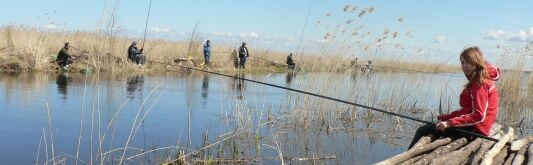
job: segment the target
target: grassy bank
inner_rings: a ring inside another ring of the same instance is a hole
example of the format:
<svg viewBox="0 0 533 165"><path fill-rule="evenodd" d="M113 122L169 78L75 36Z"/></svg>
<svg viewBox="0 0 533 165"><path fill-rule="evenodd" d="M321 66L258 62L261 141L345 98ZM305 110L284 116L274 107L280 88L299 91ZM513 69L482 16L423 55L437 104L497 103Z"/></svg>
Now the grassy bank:
<svg viewBox="0 0 533 165"><path fill-rule="evenodd" d="M7 72L42 71L46 72L59 70L53 60L65 42L70 42L72 46L77 47L71 52L79 58L73 65L74 71L88 67L96 71L125 72L137 71L142 72L158 72L173 71L172 66L178 64L174 61L179 58L192 58L196 64L182 64L193 67L202 67L203 57L201 50L202 45L205 39L193 32L189 40L185 41L155 40L149 40L144 43L145 52L149 62L144 67L140 68L127 61L126 50L132 41L142 42L142 38L119 37L96 33L73 31L50 31L19 26L1 26L0 31L3 39L0 43L0 70ZM303 54L295 57L296 65L306 71L315 72L319 71L342 72L355 70L352 64L353 57L349 57L339 54ZM278 52L267 50L259 50L249 46L251 50L251 57L249 61L247 71L254 72L281 72L286 70L285 63L287 52ZM373 65L377 68L431 72L450 72L459 71L458 66L449 66L430 63L383 60L373 60ZM212 64L210 68L218 71L227 72L235 71L230 55L233 49L238 48L239 44L222 43L213 46ZM367 59L359 59L357 65L362 66ZM82 53L83 49L90 53Z"/></svg>

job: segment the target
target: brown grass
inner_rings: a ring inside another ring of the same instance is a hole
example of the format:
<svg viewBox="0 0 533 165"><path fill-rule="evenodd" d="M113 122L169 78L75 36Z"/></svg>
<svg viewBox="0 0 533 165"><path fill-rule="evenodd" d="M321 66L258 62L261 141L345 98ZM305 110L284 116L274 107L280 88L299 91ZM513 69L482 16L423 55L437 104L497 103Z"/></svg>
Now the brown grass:
<svg viewBox="0 0 533 165"><path fill-rule="evenodd" d="M203 57L201 49L204 39L193 31L188 41L175 41L159 39L145 41L144 46L148 60L155 63L148 63L144 69L140 69L127 61L126 50L132 41L143 42L140 38L106 36L102 34L76 31L65 31L59 32L19 26L4 26L0 28L0 32L5 38L4 42L0 42L0 68L4 71L46 71L57 70L56 64L52 63L59 50L65 42L69 42L80 50L74 50L72 54L87 57L87 59L73 64L74 68L82 68L89 67L99 71L124 72L138 71L147 72L155 72L168 71L169 65L175 65L174 60L178 58L184 58L191 57L199 64L203 62ZM294 57L298 67L302 68L306 71L317 72L323 71L338 72L352 71L351 62L353 58L341 54L327 53L320 54L299 54ZM285 70L285 60L288 53L268 50L255 49L250 45L251 53L247 70L251 72L280 72ZM384 67L389 68L428 72L444 72L457 71L459 67L453 67L421 62L404 62L378 59L373 61L376 68ZM233 49L237 49L240 44L222 43L212 46L212 64L210 68L225 72L235 71L230 55ZM363 65L364 59L359 59L359 65ZM81 50L87 51L91 53L82 54Z"/></svg>

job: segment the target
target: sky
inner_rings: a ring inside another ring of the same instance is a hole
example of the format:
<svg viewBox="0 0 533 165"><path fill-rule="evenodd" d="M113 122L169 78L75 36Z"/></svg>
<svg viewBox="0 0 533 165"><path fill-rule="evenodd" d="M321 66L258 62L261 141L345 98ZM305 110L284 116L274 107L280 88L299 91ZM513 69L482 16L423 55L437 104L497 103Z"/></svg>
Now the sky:
<svg viewBox="0 0 533 165"><path fill-rule="evenodd" d="M17 0L0 2L3 8L0 12L0 24L41 28L45 30L70 31L96 31L100 28L109 28L105 24L101 26L101 21L108 22L115 10L113 29L120 35L128 37L142 37L147 24L146 35L150 39L188 40L193 30L204 39L210 39L213 45L226 44L239 46L241 42L247 42L249 47L283 52L310 53L328 55L333 52L350 56L364 58L380 58L429 60L435 62L458 63L457 55L466 47L477 46L481 48L489 60L501 62L502 56L510 56L516 54L512 52L524 51L527 46L533 48L533 13L531 9L533 1L452 0L444 1L433 1L411 0L407 1L359 0L212 0L152 0L149 13L150 0L130 0L126 1L112 0L69 1L65 0ZM526 59L531 60L526 52Z"/></svg>

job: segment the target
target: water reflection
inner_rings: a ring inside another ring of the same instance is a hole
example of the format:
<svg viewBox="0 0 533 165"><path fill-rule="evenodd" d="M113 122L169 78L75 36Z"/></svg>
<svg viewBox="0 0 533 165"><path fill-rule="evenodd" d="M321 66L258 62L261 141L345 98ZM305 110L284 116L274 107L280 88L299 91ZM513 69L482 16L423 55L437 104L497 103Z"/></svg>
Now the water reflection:
<svg viewBox="0 0 533 165"><path fill-rule="evenodd" d="M137 93L142 96L142 87L144 83L144 75L138 74L140 75L135 75L128 78L127 82L127 86L126 91L127 89L128 97L129 97L133 98L136 94Z"/></svg>
<svg viewBox="0 0 533 165"><path fill-rule="evenodd" d="M56 79L56 83L58 87L58 91L63 97L61 98L66 99L67 97L67 89L68 83L72 82L72 78L69 75L69 73L63 72L61 73L59 73Z"/></svg>
<svg viewBox="0 0 533 165"><path fill-rule="evenodd" d="M208 73L204 73L202 81L202 89L201 96L204 100L203 105L206 105L207 100L208 96L209 80L209 78Z"/></svg>
<svg viewBox="0 0 533 165"><path fill-rule="evenodd" d="M288 72L286 76L285 82L286 80L286 86L289 87L291 86L293 78L296 76L296 72Z"/></svg>
<svg viewBox="0 0 533 165"><path fill-rule="evenodd" d="M234 75L233 88L236 93L236 97L241 100L244 99L244 95L243 93L246 89L245 81L244 79L245 77L243 73L239 73Z"/></svg>

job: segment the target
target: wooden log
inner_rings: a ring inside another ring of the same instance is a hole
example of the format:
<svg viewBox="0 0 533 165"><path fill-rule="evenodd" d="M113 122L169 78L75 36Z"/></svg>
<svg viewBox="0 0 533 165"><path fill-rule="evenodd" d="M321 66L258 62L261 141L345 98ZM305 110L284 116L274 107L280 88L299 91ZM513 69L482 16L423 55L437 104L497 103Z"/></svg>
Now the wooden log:
<svg viewBox="0 0 533 165"><path fill-rule="evenodd" d="M413 164L415 165L424 165L429 164L430 161L438 157L455 150L463 146L467 143L468 140L465 138L460 138L449 144L445 146L440 147L436 149L432 152L426 155L418 161Z"/></svg>
<svg viewBox="0 0 533 165"><path fill-rule="evenodd" d="M429 136L424 136L420 138L417 142L417 143L414 144L412 148L417 148L417 147L425 145L431 142L434 138L434 136L432 135L427 135Z"/></svg>
<svg viewBox="0 0 533 165"><path fill-rule="evenodd" d="M525 160L525 156L524 154L526 153L528 146L525 146L521 148L517 153L513 160L512 165L522 165L522 164Z"/></svg>
<svg viewBox="0 0 533 165"><path fill-rule="evenodd" d="M472 158L470 161L470 164L474 165L478 165L481 159L485 154L495 143L494 141L484 139L483 138L482 143L479 149L476 153ZM501 135L499 134L495 134L497 135L492 136L493 138L500 139L501 137Z"/></svg>
<svg viewBox="0 0 533 165"><path fill-rule="evenodd" d="M390 165L397 164L416 156L430 151L434 149L443 145L445 145L451 142L451 138L447 137L447 138L438 139L431 143L426 145L415 148L411 148L411 149L407 151L377 163L375 164L379 165Z"/></svg>
<svg viewBox="0 0 533 165"><path fill-rule="evenodd" d="M480 147L483 140L484 139L478 138L477 139L469 143L469 144L462 148L445 155L439 157L431 161L430 164L435 165L445 165L443 164L450 165L458 165L462 164L467 161L470 155L480 148Z"/></svg>
<svg viewBox="0 0 533 165"><path fill-rule="evenodd" d="M528 136L530 137L525 137L519 140L516 140L511 143L511 150L513 151L517 151L523 147L523 146L527 146L528 144L533 142L533 136Z"/></svg>
<svg viewBox="0 0 533 165"><path fill-rule="evenodd" d="M509 148L508 146L504 146L498 154L497 153L493 159L493 162L490 164L496 164L500 165L504 163L506 161L505 158L506 158L508 154Z"/></svg>
<svg viewBox="0 0 533 165"><path fill-rule="evenodd" d="M533 143L531 144L529 144L529 148L527 150L527 156L528 162L527 160L527 165L533 165Z"/></svg>
<svg viewBox="0 0 533 165"><path fill-rule="evenodd" d="M399 164L400 165L410 165L419 160L426 155L424 154L420 155L419 155L415 157L409 159Z"/></svg>
<svg viewBox="0 0 533 165"><path fill-rule="evenodd" d="M481 164L484 165L491 165L493 162L494 157L503 149L505 145L514 135L514 129L511 127L509 127L507 132L495 145L483 156Z"/></svg>

